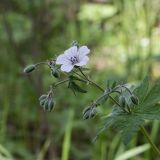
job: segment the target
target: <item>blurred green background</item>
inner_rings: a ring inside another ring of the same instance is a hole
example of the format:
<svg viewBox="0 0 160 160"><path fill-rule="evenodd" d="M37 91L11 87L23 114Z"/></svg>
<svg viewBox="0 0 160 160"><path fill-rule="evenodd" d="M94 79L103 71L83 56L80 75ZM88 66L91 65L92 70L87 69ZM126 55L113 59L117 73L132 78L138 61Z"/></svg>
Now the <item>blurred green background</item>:
<svg viewBox="0 0 160 160"><path fill-rule="evenodd" d="M143 137L139 132L128 146L124 146L120 139L119 133L117 133L113 130L109 130L103 133L95 143L91 142L102 122L102 117L111 111L111 101L103 105L99 110L99 114L96 118L86 121L82 120L82 110L96 97L100 94L98 91L88 87L88 94L79 94L75 97L71 91L64 87L58 88L55 94L56 104L54 111L50 113L46 112L39 106L38 97L43 93L48 91L50 83L56 82L56 79L51 76L48 68L43 67L29 76L23 75L23 68L28 64L50 59L61 53L70 46L73 40L77 40L82 45L87 45L91 50L89 67L91 68L89 75L100 84L105 87L108 79L114 79L123 81L136 82L142 79L147 73L151 76L153 80L160 78L160 0L0 0L0 104L0 160L127 160L156 160L155 156ZM152 140L160 147L159 122L156 121L152 123L147 123L146 128L151 136Z"/></svg>

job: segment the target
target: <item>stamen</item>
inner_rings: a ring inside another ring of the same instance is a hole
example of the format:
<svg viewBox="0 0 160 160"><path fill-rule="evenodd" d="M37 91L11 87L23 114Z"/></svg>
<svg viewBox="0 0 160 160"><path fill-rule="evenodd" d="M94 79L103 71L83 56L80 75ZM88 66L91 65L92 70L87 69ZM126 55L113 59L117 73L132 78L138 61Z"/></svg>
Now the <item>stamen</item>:
<svg viewBox="0 0 160 160"><path fill-rule="evenodd" d="M75 64L78 63L78 59L75 55L73 58L72 56L70 60L73 66Z"/></svg>

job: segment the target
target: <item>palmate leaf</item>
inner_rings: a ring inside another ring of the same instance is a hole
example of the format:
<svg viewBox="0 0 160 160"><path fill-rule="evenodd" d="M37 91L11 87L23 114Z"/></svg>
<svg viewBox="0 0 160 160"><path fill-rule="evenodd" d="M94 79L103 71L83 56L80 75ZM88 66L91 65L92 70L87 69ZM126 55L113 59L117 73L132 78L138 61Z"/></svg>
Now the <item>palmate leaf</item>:
<svg viewBox="0 0 160 160"><path fill-rule="evenodd" d="M135 112L136 115L144 119L149 120L160 120L160 106L158 103L157 105L150 107L148 107L142 110L138 111L137 112L136 114Z"/></svg>
<svg viewBox="0 0 160 160"><path fill-rule="evenodd" d="M98 134L99 134L105 130L111 127L117 131L119 131L121 133L122 139L124 143L124 144L128 144L133 136L134 136L139 129L144 123L144 120L139 116L133 113L134 114L128 114L121 111L118 107L119 106L114 106L114 108L111 114L106 117L104 127L100 130Z"/></svg>
<svg viewBox="0 0 160 160"><path fill-rule="evenodd" d="M160 81L158 82L148 91L146 96L142 103L137 106L134 110L134 113L144 119L149 120L160 120L160 105L156 104L159 102L160 102Z"/></svg>
<svg viewBox="0 0 160 160"><path fill-rule="evenodd" d="M144 124L144 120L139 116L138 116L135 114L134 113L130 114L122 112L120 111L122 110L119 110L118 106L115 106L114 110L112 111L115 113L110 115L112 116L113 114L114 124L112 126L113 128L121 133L122 141L123 139L124 144L128 144L132 138L143 124Z"/></svg>
<svg viewBox="0 0 160 160"><path fill-rule="evenodd" d="M145 78L138 86L134 91L134 93L139 99L139 103L142 103L145 98L147 95L149 87L149 78L147 75Z"/></svg>
<svg viewBox="0 0 160 160"><path fill-rule="evenodd" d="M160 101L160 82L158 82L150 88L149 83L149 79L147 76L134 91L134 93L139 99L139 104L135 106L132 109L132 113L123 112L120 108L120 107L115 105L113 108L112 112L106 117L104 127L100 130L99 134L100 133L106 129L110 128L111 127L120 132L123 140L124 144L128 144L133 136L134 136L139 129L144 125L146 119L147 120L160 120L160 104L157 103Z"/></svg>
<svg viewBox="0 0 160 160"><path fill-rule="evenodd" d="M116 121L117 117L115 114L111 114L107 116L103 122L103 125L102 126L97 133L95 138L92 140L95 141L97 139L100 134L108 129L112 126L113 126Z"/></svg>
<svg viewBox="0 0 160 160"><path fill-rule="evenodd" d="M131 115L127 114L128 115L123 115L123 118L115 125L118 125L121 130L122 138L125 144L126 144L144 123L146 119L149 120L156 120L154 119L160 120L160 105L156 104L160 101L160 82L157 82L149 91L149 79L150 78L146 77L137 88L135 91L135 92L138 97L140 102L138 106L135 106L135 109Z"/></svg>
<svg viewBox="0 0 160 160"><path fill-rule="evenodd" d="M126 114L122 115L119 115L118 118L115 119L117 119L113 126L113 128L114 128L118 131L120 131L124 144L128 144L132 138L137 132L144 123L144 121L141 117L134 114L128 115L130 114Z"/></svg>
<svg viewBox="0 0 160 160"><path fill-rule="evenodd" d="M146 107L149 106L155 105L156 103L160 101L160 81L158 81L150 90L146 97L145 96L144 104Z"/></svg>

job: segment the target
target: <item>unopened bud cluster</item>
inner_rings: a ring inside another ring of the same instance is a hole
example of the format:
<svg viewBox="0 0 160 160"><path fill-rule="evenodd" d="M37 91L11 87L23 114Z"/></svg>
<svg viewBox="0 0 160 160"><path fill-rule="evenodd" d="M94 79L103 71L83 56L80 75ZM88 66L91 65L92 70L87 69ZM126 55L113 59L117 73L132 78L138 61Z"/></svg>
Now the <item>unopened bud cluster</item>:
<svg viewBox="0 0 160 160"><path fill-rule="evenodd" d="M92 106L86 107L83 111L83 119L87 119L92 118L96 115L97 111L96 106L95 104L90 105Z"/></svg>
<svg viewBox="0 0 160 160"><path fill-rule="evenodd" d="M39 100L40 102L40 106L42 106L45 111L47 111L51 112L54 107L55 103L53 97L53 92L51 91L50 90L48 94L44 94L40 96Z"/></svg>
<svg viewBox="0 0 160 160"><path fill-rule="evenodd" d="M128 112L131 112L131 108L133 108L130 106L137 105L139 104L139 100L138 97L134 94L132 92L129 88L125 87L126 90L124 90L129 92L129 98L125 97L121 92L121 96L120 94L118 101L120 106L123 108L128 110Z"/></svg>

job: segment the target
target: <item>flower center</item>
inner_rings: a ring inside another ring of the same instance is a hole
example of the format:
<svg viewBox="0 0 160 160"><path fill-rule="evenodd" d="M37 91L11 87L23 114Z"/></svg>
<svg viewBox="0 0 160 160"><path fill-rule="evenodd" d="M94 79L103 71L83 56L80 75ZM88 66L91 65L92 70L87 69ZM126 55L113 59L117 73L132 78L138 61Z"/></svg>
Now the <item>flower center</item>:
<svg viewBox="0 0 160 160"><path fill-rule="evenodd" d="M78 63L78 59L75 55L74 57L71 57L70 60L72 64L73 65L77 63Z"/></svg>

